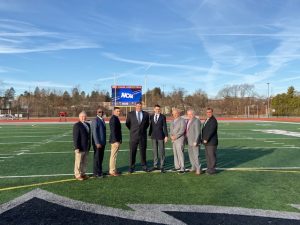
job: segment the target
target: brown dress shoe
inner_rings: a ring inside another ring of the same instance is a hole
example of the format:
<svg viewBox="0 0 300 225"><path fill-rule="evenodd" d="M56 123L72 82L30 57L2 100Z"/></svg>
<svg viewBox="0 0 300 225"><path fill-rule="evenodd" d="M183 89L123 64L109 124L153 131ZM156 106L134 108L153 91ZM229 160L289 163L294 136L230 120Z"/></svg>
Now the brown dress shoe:
<svg viewBox="0 0 300 225"><path fill-rule="evenodd" d="M119 176L119 173L115 172L114 172L109 174L112 176L116 176L114 177Z"/></svg>
<svg viewBox="0 0 300 225"><path fill-rule="evenodd" d="M85 179L81 176L76 177L74 178L79 181L83 181Z"/></svg>
<svg viewBox="0 0 300 225"><path fill-rule="evenodd" d="M89 176L88 176L84 174L85 175L80 176L85 180L89 178Z"/></svg>

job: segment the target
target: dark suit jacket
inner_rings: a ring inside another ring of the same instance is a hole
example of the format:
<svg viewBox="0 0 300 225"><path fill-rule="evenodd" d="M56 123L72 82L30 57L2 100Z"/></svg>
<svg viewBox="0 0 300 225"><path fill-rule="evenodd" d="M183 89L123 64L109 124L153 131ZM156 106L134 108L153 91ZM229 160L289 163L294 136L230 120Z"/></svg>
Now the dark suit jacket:
<svg viewBox="0 0 300 225"><path fill-rule="evenodd" d="M169 135L168 134L166 119L165 115L161 114L160 114L157 122L156 124L154 120L155 114L154 114L150 116L149 135L153 139L160 140L162 140Z"/></svg>
<svg viewBox="0 0 300 225"><path fill-rule="evenodd" d="M122 138L121 125L120 121L118 117L114 115L113 114L109 121L110 129L110 134L109 143L122 142Z"/></svg>
<svg viewBox="0 0 300 225"><path fill-rule="evenodd" d="M107 145L106 144L106 126L104 121L102 121L98 116L93 120L92 121L91 125L92 133L92 141L93 145L100 144L103 146Z"/></svg>
<svg viewBox="0 0 300 225"><path fill-rule="evenodd" d="M85 123L87 124L89 128L89 132L87 132L87 130L85 126L80 121L76 123L75 123L73 127L73 139L74 149L79 149L79 151L89 151L91 144L90 137L91 131L89 123Z"/></svg>
<svg viewBox="0 0 300 225"><path fill-rule="evenodd" d="M126 125L129 130L130 130L130 134L131 140L138 140L142 137L143 138L147 138L147 129L149 126L149 115L147 112L143 111L142 110L143 118L141 124L138 124L138 121L136 115L136 111L132 111L128 113L126 121Z"/></svg>
<svg viewBox="0 0 300 225"><path fill-rule="evenodd" d="M209 141L204 145L211 146L217 146L218 144L218 136L217 131L218 127L218 123L215 117L213 115L206 123L204 127L203 125L202 132L202 143L204 139L205 140Z"/></svg>

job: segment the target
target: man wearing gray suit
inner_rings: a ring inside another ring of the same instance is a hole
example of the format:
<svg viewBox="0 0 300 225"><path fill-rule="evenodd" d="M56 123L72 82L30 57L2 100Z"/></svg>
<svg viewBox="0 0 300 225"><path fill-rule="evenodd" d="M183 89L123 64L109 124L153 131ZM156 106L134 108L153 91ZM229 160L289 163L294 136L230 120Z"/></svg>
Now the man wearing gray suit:
<svg viewBox="0 0 300 225"><path fill-rule="evenodd" d="M195 172L197 176L201 174L201 165L199 162L199 148L201 140L201 124L200 120L195 117L195 111L191 109L187 111L187 117L188 119L186 133L186 137L188 148L188 152L191 165L192 166L190 171Z"/></svg>
<svg viewBox="0 0 300 225"><path fill-rule="evenodd" d="M185 134L186 124L184 119L180 117L180 113L178 109L173 109L172 114L174 119L171 123L170 128L170 135L173 145L174 160L175 170L179 171L179 173L183 173L185 172L184 161L184 148Z"/></svg>

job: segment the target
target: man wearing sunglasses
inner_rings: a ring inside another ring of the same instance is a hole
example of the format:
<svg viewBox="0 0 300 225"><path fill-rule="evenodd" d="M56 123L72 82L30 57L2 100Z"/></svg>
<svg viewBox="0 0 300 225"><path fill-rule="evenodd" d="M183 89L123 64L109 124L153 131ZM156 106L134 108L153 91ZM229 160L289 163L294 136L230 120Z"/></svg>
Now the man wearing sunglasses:
<svg viewBox="0 0 300 225"><path fill-rule="evenodd" d="M99 178L103 178L102 164L104 156L105 147L106 143L106 127L105 122L103 118L104 113L102 108L100 106L97 110L97 114L96 118L92 120L91 126L92 134L92 141L94 152L94 156L93 171L94 177Z"/></svg>

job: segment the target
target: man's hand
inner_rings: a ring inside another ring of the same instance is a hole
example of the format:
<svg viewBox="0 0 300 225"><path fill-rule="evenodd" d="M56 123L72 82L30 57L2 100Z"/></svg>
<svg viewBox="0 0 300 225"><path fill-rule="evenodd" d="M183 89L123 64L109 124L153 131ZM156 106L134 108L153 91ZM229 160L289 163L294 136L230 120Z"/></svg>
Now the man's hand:
<svg viewBox="0 0 300 225"><path fill-rule="evenodd" d="M167 143L168 139L168 137L165 137L164 140L165 143Z"/></svg>
<svg viewBox="0 0 300 225"><path fill-rule="evenodd" d="M197 143L195 141L193 144L193 147L196 147L197 145Z"/></svg>
<svg viewBox="0 0 300 225"><path fill-rule="evenodd" d="M171 137L171 138L173 142L177 139L176 138L173 134Z"/></svg>
<svg viewBox="0 0 300 225"><path fill-rule="evenodd" d="M102 145L100 144L96 144L96 146L98 149L102 147Z"/></svg>
<svg viewBox="0 0 300 225"><path fill-rule="evenodd" d="M203 143L206 144L207 142L207 140L203 140Z"/></svg>

